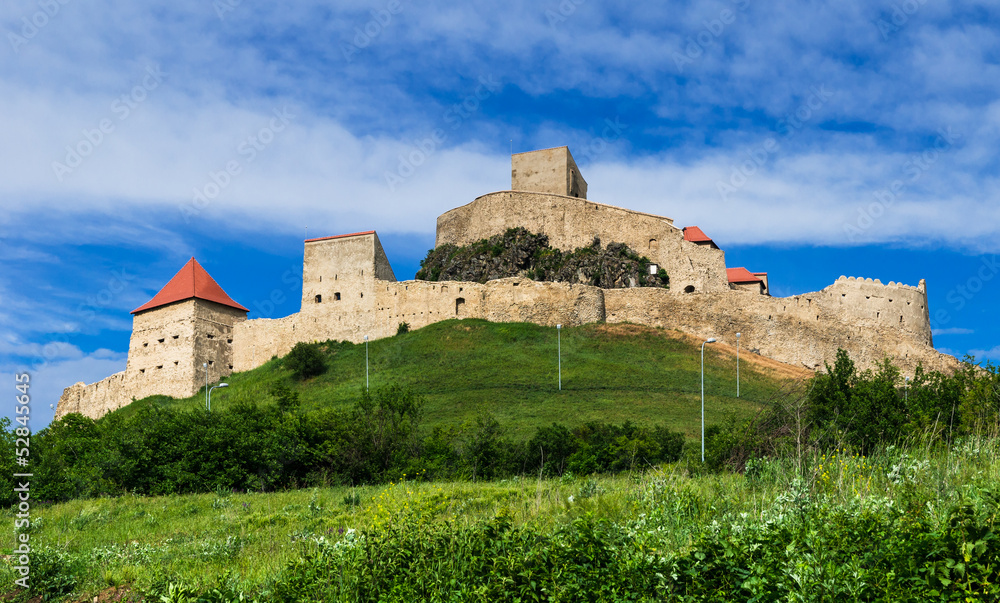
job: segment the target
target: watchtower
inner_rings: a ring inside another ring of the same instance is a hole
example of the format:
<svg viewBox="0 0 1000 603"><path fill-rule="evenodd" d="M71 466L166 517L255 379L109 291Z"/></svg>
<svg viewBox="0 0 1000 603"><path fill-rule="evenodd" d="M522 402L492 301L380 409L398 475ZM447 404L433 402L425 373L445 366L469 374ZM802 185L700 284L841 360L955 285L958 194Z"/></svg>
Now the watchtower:
<svg viewBox="0 0 1000 603"><path fill-rule="evenodd" d="M512 190L548 193L587 199L587 185L567 146L553 148L521 153L512 155Z"/></svg>
<svg viewBox="0 0 1000 603"><path fill-rule="evenodd" d="M248 310L230 298L218 284L195 259L191 259L149 302L132 311L134 317L125 378L130 382L135 399L155 394L183 397L193 396L206 381L206 365L208 381L214 382L232 373L232 330L234 325L245 320Z"/></svg>

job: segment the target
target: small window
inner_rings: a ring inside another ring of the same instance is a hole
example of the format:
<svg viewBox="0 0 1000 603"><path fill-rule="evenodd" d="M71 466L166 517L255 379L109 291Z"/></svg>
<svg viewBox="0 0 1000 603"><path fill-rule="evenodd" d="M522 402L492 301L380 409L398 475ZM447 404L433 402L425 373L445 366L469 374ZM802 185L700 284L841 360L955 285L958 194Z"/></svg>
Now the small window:
<svg viewBox="0 0 1000 603"><path fill-rule="evenodd" d="M689 285L684 288L684 292L687 293L692 293L695 291L695 287L693 285Z"/></svg>
<svg viewBox="0 0 1000 603"><path fill-rule="evenodd" d="M159 365L155 367L158 369L162 369L163 367L163 365Z"/></svg>
<svg viewBox="0 0 1000 603"><path fill-rule="evenodd" d="M148 347L148 342L144 342L143 345L144 349L146 347Z"/></svg>
<svg viewBox="0 0 1000 603"><path fill-rule="evenodd" d="M321 303L322 301L322 296L318 294L315 297L315 303Z"/></svg>
<svg viewBox="0 0 1000 603"><path fill-rule="evenodd" d="M365 297L364 296L363 291L360 295L361 298Z"/></svg>
<svg viewBox="0 0 1000 603"><path fill-rule="evenodd" d="M143 368L144 369L140 369L140 373L143 374L145 373L145 369Z"/></svg>
<svg viewBox="0 0 1000 603"><path fill-rule="evenodd" d="M179 335L173 335L172 338L173 339L175 340L179 338Z"/></svg>
<svg viewBox="0 0 1000 603"><path fill-rule="evenodd" d="M214 361L213 360L209 360L208 363L209 367L210 366L214 365Z"/></svg>
<svg viewBox="0 0 1000 603"><path fill-rule="evenodd" d="M233 341L232 338L228 338L227 341L228 344L232 344Z"/></svg>
<svg viewBox="0 0 1000 603"><path fill-rule="evenodd" d="M179 361L174 361L174 365L177 366L179 365Z"/></svg>
<svg viewBox="0 0 1000 603"><path fill-rule="evenodd" d="M460 297L456 299L455 306L455 312L456 316L462 316L464 308L464 304L467 303L465 299Z"/></svg>
<svg viewBox="0 0 1000 603"><path fill-rule="evenodd" d="M157 341L160 343L164 343L165 339L163 338L161 338Z"/></svg>
<svg viewBox="0 0 1000 603"><path fill-rule="evenodd" d="M340 301L341 299L341 293L337 292L334 295L334 300L336 301Z"/></svg>

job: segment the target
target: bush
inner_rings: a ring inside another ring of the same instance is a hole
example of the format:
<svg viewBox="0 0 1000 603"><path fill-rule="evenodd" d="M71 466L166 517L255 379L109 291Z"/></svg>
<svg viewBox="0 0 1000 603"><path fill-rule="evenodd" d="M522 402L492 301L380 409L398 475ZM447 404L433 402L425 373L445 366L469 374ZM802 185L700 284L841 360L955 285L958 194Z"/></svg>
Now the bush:
<svg viewBox="0 0 1000 603"><path fill-rule="evenodd" d="M320 375L325 372L327 368L325 359L317 344L313 344L299 342L293 348L284 361L284 366L290 370L297 379L302 380Z"/></svg>
<svg viewBox="0 0 1000 603"><path fill-rule="evenodd" d="M396 335L402 335L408 333L410 329L410 324L404 321L399 323L397 329Z"/></svg>

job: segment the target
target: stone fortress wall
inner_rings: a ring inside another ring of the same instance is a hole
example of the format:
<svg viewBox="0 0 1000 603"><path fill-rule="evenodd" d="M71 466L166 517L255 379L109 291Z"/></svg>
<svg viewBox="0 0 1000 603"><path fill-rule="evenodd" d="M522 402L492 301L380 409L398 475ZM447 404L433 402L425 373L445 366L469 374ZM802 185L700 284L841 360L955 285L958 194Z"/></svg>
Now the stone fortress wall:
<svg viewBox="0 0 1000 603"><path fill-rule="evenodd" d="M551 245L567 251L589 245L596 236L604 243L621 242L667 271L671 289L640 287L606 290L580 284L537 282L518 276L481 283L459 282L397 281L375 231L306 240L304 244L303 289L300 311L284 318L245 320L245 312L201 299L192 299L136 314L126 371L89 386L79 383L65 390L56 417L75 411L95 418L147 395L192 396L204 383L203 361L208 363L211 383L235 371L246 371L289 352L296 343L330 340L360 342L394 335L401 321L416 329L445 319L474 317L493 321L575 326L592 322L626 322L675 329L733 344L739 331L741 348L787 363L818 370L834 360L838 347L847 350L860 368L872 368L888 355L908 375L921 363L929 369L954 370L958 360L933 350L925 281L915 286L844 277L820 291L783 298L770 297L764 273L759 283L729 282L724 252L707 239L688 239L670 218L587 201L587 185L566 147L516 155L512 159L512 189L485 195L438 217L436 244L466 245L519 226L548 236Z"/></svg>
<svg viewBox="0 0 1000 603"><path fill-rule="evenodd" d="M138 313L134 316L126 369L94 384L78 383L66 389L59 401L56 414L57 419L71 412L78 412L94 419L150 395L165 395L182 398L194 395L206 383L206 363L208 381L214 383L233 372L233 326L245 320L245 313L211 301L195 298L171 304L155 310Z"/></svg>

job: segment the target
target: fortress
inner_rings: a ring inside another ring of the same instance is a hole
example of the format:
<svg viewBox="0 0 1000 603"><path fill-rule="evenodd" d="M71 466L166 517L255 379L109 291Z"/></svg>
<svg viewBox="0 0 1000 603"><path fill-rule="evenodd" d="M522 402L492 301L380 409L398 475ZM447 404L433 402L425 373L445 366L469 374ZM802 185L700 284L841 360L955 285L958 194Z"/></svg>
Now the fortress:
<svg viewBox="0 0 1000 603"><path fill-rule="evenodd" d="M305 240L301 311L283 318L246 320L247 309L229 297L193 258L150 301L132 312L134 319L126 370L93 384L78 383L64 390L55 417L77 412L95 418L149 395L192 396L206 384L288 353L296 343L331 339L357 342L394 335L401 321L415 329L445 319L475 317L500 322L524 321L543 325L628 322L673 329L734 344L739 331L743 348L777 360L815 370L833 361L838 348L846 349L860 368L870 368L888 356L908 375L921 362L926 369L952 371L959 362L933 349L925 281L914 286L843 276L821 291L784 298L770 297L767 273L726 267L724 251L697 227L678 228L670 218L587 201L587 184L566 146L512 155L512 190L487 194L438 216L436 246L469 244L516 227L547 235L551 246L566 251L588 245L597 237L604 243L621 243L651 260L650 274L662 268L669 276L671 288L635 287L604 289L575 283L537 282L523 276L480 282L397 281L375 231Z"/></svg>

